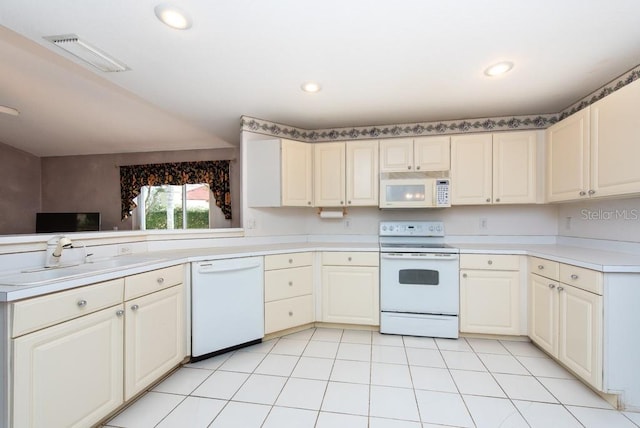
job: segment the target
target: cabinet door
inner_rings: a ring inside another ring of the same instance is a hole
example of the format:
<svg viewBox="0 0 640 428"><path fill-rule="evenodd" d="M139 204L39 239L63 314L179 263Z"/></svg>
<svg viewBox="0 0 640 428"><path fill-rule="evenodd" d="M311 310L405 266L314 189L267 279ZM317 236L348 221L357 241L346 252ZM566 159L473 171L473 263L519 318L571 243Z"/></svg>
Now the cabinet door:
<svg viewBox="0 0 640 428"><path fill-rule="evenodd" d="M327 322L354 324L379 325L379 289L378 268L374 267L346 266L323 266L322 271L322 321Z"/></svg>
<svg viewBox="0 0 640 428"><path fill-rule="evenodd" d="M560 361L597 389L602 390L602 297L592 293L561 283L558 288L559 292L560 317L559 322L559 356Z"/></svg>
<svg viewBox="0 0 640 428"><path fill-rule="evenodd" d="M283 139L281 147L282 201L282 206L311 206L313 190L312 183L312 172L313 146L309 144L305 143L287 140Z"/></svg>
<svg viewBox="0 0 640 428"><path fill-rule="evenodd" d="M589 108L585 108L548 128L546 132L546 147L547 171L546 190L548 202L572 200L588 197L589 183L589 137Z"/></svg>
<svg viewBox="0 0 640 428"><path fill-rule="evenodd" d="M313 146L314 150L313 161L314 159L314 204L318 207L341 207L345 205L346 196L345 191L346 186L345 173L345 142L336 142L334 143L320 143Z"/></svg>
<svg viewBox="0 0 640 428"><path fill-rule="evenodd" d="M125 302L125 400L129 399L149 385L182 361L186 354L185 333L185 321L183 297L183 284Z"/></svg>
<svg viewBox="0 0 640 428"><path fill-rule="evenodd" d="M450 136L439 136L437 137L423 137L414 139L414 159L415 169L419 171L448 171L450 168Z"/></svg>
<svg viewBox="0 0 640 428"><path fill-rule="evenodd" d="M492 202L492 134L473 135L455 136L451 138L451 205L488 204Z"/></svg>
<svg viewBox="0 0 640 428"><path fill-rule="evenodd" d="M347 206L378 206L378 189L379 185L378 160L378 141L348 141L346 144L346 182Z"/></svg>
<svg viewBox="0 0 640 428"><path fill-rule="evenodd" d="M512 204L536 203L536 173L537 135L535 131L526 131L528 132L496 133L493 137L493 195L494 203Z"/></svg>
<svg viewBox="0 0 640 428"><path fill-rule="evenodd" d="M519 272L515 271L467 270L462 270L460 281L460 331L470 333L517 335L520 333L520 324L519 307L520 297Z"/></svg>
<svg viewBox="0 0 640 428"><path fill-rule="evenodd" d="M123 306L112 307L14 339L13 360L14 367L13 404L13 427L82 428L94 425L123 402L123 317L116 314Z"/></svg>
<svg viewBox="0 0 640 428"><path fill-rule="evenodd" d="M413 139L407 138L397 138L399 139L381 140L380 143L380 172L400 172L413 171L414 156L413 147Z"/></svg>
<svg viewBox="0 0 640 428"><path fill-rule="evenodd" d="M640 157L640 128L638 124L638 113L640 109L640 82L637 81L622 88L610 95L591 105L591 185L590 190L594 196L603 196L640 193L640 169L637 162Z"/></svg>
<svg viewBox="0 0 640 428"><path fill-rule="evenodd" d="M552 280L533 274L529 274L529 336L540 347L552 355L557 356L558 344L558 302L557 289L558 283Z"/></svg>

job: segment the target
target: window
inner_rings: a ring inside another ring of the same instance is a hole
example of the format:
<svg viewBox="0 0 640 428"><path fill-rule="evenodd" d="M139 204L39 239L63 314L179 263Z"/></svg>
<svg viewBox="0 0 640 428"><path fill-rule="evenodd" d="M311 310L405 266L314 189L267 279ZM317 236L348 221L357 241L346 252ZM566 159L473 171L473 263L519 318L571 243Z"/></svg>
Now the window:
<svg viewBox="0 0 640 428"><path fill-rule="evenodd" d="M141 187L141 192L138 198L138 216L140 223L140 229L144 230L163 229L204 229L212 227L226 227L222 224L214 225L220 222L219 216L212 216L212 212L220 211L215 204L208 184L204 183L197 184L147 186Z"/></svg>

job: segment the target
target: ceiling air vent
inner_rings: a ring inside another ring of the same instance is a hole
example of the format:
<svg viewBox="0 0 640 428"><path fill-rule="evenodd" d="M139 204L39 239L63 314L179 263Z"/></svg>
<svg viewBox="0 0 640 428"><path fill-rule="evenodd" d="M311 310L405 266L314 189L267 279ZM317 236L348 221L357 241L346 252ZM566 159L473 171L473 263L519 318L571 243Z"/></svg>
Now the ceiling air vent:
<svg viewBox="0 0 640 428"><path fill-rule="evenodd" d="M73 55L104 72L120 72L130 70L127 66L84 41L74 34L66 34L68 35L50 36L44 38Z"/></svg>

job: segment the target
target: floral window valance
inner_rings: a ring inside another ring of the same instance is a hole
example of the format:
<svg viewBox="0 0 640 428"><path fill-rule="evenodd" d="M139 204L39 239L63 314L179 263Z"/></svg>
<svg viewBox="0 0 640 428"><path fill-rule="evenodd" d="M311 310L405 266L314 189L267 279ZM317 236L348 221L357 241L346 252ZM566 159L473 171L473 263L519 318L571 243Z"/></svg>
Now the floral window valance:
<svg viewBox="0 0 640 428"><path fill-rule="evenodd" d="M232 219L231 206L231 200L229 180L229 160L221 160L219 161L206 161L171 163L121 166L120 171L121 203L121 220L128 218L133 210L137 205L134 200L140 193L141 187L146 186L177 185L207 183L214 196L216 205L221 209L226 219Z"/></svg>

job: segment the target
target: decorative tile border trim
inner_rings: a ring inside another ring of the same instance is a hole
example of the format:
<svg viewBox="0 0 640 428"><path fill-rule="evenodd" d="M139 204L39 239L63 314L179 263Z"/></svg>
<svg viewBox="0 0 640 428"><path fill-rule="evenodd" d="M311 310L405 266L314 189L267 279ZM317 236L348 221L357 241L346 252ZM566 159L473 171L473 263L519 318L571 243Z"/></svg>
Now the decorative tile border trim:
<svg viewBox="0 0 640 428"><path fill-rule="evenodd" d="M317 142L382 138L427 136L517 130L543 129L590 105L632 82L640 78L640 65L639 65L560 112L555 114L546 114L469 119L446 121L425 122L359 127L344 127L310 130L304 129L246 116L241 116L241 131L254 132L276 137L283 137L306 142Z"/></svg>

